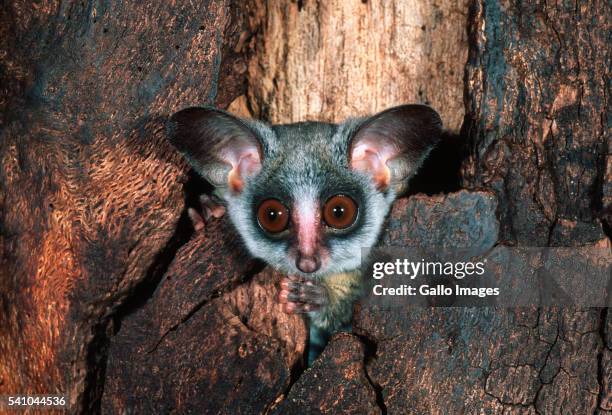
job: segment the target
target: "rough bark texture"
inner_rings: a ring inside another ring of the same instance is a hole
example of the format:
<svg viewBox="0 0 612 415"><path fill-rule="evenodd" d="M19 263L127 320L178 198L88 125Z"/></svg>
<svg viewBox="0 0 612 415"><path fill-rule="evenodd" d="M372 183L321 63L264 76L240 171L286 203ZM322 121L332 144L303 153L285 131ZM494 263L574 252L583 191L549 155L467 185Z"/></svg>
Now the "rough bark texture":
<svg viewBox="0 0 612 415"><path fill-rule="evenodd" d="M610 6L609 2L548 3L544 2L518 3L479 0L472 3L469 28L470 54L466 72L466 121L463 132L471 138L471 154L464 166L465 185L491 188L498 196L501 239L527 246L586 246L598 243L609 247L599 220L610 223L611 204L610 187L609 109L607 98L610 93L609 72ZM487 396L496 400L499 407L548 413L568 412L607 413L612 410L610 380L609 310L543 310L531 312L531 323L523 324L510 313L496 312L492 325L508 325L491 333L504 333L509 342L495 350L495 356L487 359L487 366L479 365L487 379L483 389ZM494 372L500 357L507 369ZM479 349L470 348L468 355ZM548 351L542 356L541 347Z"/></svg>
<svg viewBox="0 0 612 415"><path fill-rule="evenodd" d="M560 5L513 5L495 1L474 1L470 17L470 58L467 70L467 122L463 133L471 139L472 153L463 170L466 186L491 188L492 194L461 193L444 198L418 198L397 204L382 243L399 245L464 246L465 242L490 248L498 239L530 246L610 246L598 221L610 214L610 165L607 97L609 93L608 72L609 5L603 3ZM355 329L368 346L366 371L381 410L391 413L587 413L610 411L610 382L609 313L605 310L544 309L540 310L450 309L379 310L362 305L355 316ZM297 18L300 12L292 9L281 13L268 9L268 22L280 18L285 24L271 26L262 50L277 53L272 65L260 64L273 75L252 77L256 86L249 88L256 110L258 97L265 103L259 111L277 121L290 121L310 113L324 113L337 99L354 113L374 101L357 99L380 90L367 88L366 75L348 85L340 62L354 50L341 49L328 60L319 58L343 21L338 17L328 26L326 17L315 23ZM339 410L355 400L348 394L328 395L330 387L307 370L289 392L289 401L280 406L289 413L300 413L313 407ZM302 15L322 17L329 9L304 1ZM327 84L318 82L340 73L341 80ZM330 355L323 354L320 365L329 365ZM340 368L325 376L341 376ZM308 39L301 43L294 31ZM355 412L367 412L367 403ZM335 68L322 74L321 67ZM334 114L322 118L337 120ZM330 27L328 34L319 27ZM500 204L490 202L497 196Z"/></svg>
<svg viewBox="0 0 612 415"><path fill-rule="evenodd" d="M102 406L104 413L239 413L244 414L261 413L283 394L290 381L292 368L301 365L307 337L304 321L298 316L285 315L276 299L278 275L265 271L241 284L246 275L253 274L255 264L246 257L234 232L223 220L210 224L205 234L199 233L179 250L156 290L146 304L123 318L119 332L111 340Z"/></svg>
<svg viewBox="0 0 612 415"><path fill-rule="evenodd" d="M432 309L417 308L413 309L377 310L369 308L358 313L358 331L365 331L378 346L376 357L367 368L372 380L380 385L383 401L389 413L529 413L533 414L572 413L593 413L598 406L598 395L610 396L598 382L599 355L603 352L599 334L600 314L598 309L572 313L560 310L538 311L534 309L498 310L488 308Z"/></svg>
<svg viewBox="0 0 612 415"><path fill-rule="evenodd" d="M463 116L461 79L467 54L464 26L468 13L466 1L273 1L219 2L153 2L113 5L70 2L37 5L16 1L0 5L0 394L68 393L72 412L285 413L612 413L612 314L606 309L383 309L364 303L356 306L353 334L337 334L311 368L302 370L307 331L302 319L282 313L276 301L279 275L249 259L225 219L208 224L205 233L192 234L184 209L204 187L188 175L186 165L164 140L165 116L184 106L214 104L280 122L309 119L330 120L370 113L401 102L428 102L440 110L448 128L457 129ZM609 246L612 176L608 126L610 5L601 1L560 4L472 0L470 11L464 135L469 141L470 155L463 165L464 185L476 189L432 197L419 195L397 201L381 238L381 246L469 247L484 253L496 244ZM427 183L430 170L424 170L416 183Z"/></svg>
<svg viewBox="0 0 612 415"><path fill-rule="evenodd" d="M346 118L373 113L394 105L410 102L427 103L440 110L446 126L454 131L460 128L464 113L462 101L463 87L462 75L467 56L467 36L465 28L468 1L412 0L368 0L294 1L284 0L270 2L260 1L262 25L257 44L257 51L249 66L249 101L255 114L274 122L292 122L310 119L337 122Z"/></svg>
<svg viewBox="0 0 612 415"><path fill-rule="evenodd" d="M166 145L163 119L169 114L187 105L232 101L233 97L218 93L218 85L233 72L223 61L224 37L235 38L228 1L172 4L166 1L123 4L72 2L44 2L34 6L29 2L12 1L0 5L0 104L1 120L0 161L0 248L2 252L0 275L0 394L68 393L73 412L93 407L100 393L107 323L120 304L171 255L179 238L173 238L183 205L184 162Z"/></svg>
<svg viewBox="0 0 612 415"><path fill-rule="evenodd" d="M373 383L380 386L382 399L389 413L405 413L407 408L416 413L556 413L562 408L567 413L592 413L598 406L598 395L609 396L609 392L598 378L600 358L605 362L607 351L601 337L602 315L599 309L580 310L523 308L511 310L487 308L387 308L360 306L355 317L355 331L376 345L376 357L369 362L367 370ZM481 253L487 252L497 240L498 232L495 197L492 193L472 193L464 191L443 197L417 196L396 205L383 243L390 246L455 247L470 247Z"/></svg>
<svg viewBox="0 0 612 415"><path fill-rule="evenodd" d="M271 413L276 414L294 414L314 413L335 414L339 413L362 414L381 414L381 409L377 403L377 396L365 370L365 362L364 355L366 351L365 345L356 337L347 333L340 333L331 339L320 358L313 365L310 369L301 376L288 395Z"/></svg>
<svg viewBox="0 0 612 415"><path fill-rule="evenodd" d="M606 216L610 220L611 205L610 130L608 116L611 12L610 2L603 1L568 3L528 2L516 3L483 0L472 3L470 26L470 55L466 73L467 109L465 130L472 140L471 155L464 168L465 183L469 186L484 186L496 191L499 198L502 238L526 245L538 246L588 243L601 238L602 232L596 218Z"/></svg>

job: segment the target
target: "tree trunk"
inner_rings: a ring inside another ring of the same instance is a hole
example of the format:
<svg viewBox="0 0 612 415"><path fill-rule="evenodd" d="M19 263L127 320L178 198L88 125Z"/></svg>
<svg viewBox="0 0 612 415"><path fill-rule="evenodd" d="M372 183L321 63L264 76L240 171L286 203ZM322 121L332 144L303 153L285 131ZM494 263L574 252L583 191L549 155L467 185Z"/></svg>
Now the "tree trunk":
<svg viewBox="0 0 612 415"><path fill-rule="evenodd" d="M259 1L263 21L255 55L249 65L249 102L256 116L265 118L274 123L296 122L308 119L337 122L349 117L371 114L391 106L409 102L427 103L439 109L447 127L455 131L460 128L464 113L462 101L463 87L462 75L467 57L467 34L465 28L468 1L413 0L323 1L308 0L296 2L283 1L273 2Z"/></svg>
<svg viewBox="0 0 612 415"><path fill-rule="evenodd" d="M185 211L207 187L165 141L165 117L188 105L213 105L280 124L308 119L336 121L407 102L426 102L439 110L448 130L463 131L435 153L412 187L428 194L465 187L454 193L414 195L396 202L379 244L437 246L475 241L482 251L509 244L536 246L609 246L612 211L612 169L608 127L610 4L598 1L565 5L533 2L528 6L494 0L367 0L208 1L194 5L184 1L112 5L76 2L33 6L17 0L0 5L0 134L0 394L69 394L69 412L333 413L612 413L612 315L605 309L566 309L420 308L385 310L364 303L356 306L352 333L336 335L310 370L303 370L307 331L303 319L283 314L276 300L278 273L249 258L232 228L224 219L208 224L205 233L193 233ZM438 176L452 177L453 186L438 186Z"/></svg>
<svg viewBox="0 0 612 415"><path fill-rule="evenodd" d="M12 1L0 5L1 94L0 195L2 265L0 269L0 395L67 394L72 412L80 412L97 407L102 389L107 346L113 316L142 283L153 283L168 257L172 257L186 237L177 228L183 205L182 182L186 181L186 165L165 141L164 117L185 106L229 102L244 91L244 76L236 73L238 57L232 51L240 34L242 22L231 22L235 14L226 1L212 1L196 5L186 2L170 7L166 1L135 3L48 2L33 6L30 2ZM237 85L232 91L218 89L226 83Z"/></svg>
<svg viewBox="0 0 612 415"><path fill-rule="evenodd" d="M600 219L610 220L611 204L609 140L608 107L607 98L610 92L608 73L610 65L609 46L611 6L609 2L599 1L548 5L545 1L520 5L507 5L503 2L478 1L474 3L470 34L470 57L466 72L467 112L465 128L471 140L471 154L464 167L464 176L467 186L484 186L495 191L500 201L500 215L503 238L532 246L585 244L603 237Z"/></svg>

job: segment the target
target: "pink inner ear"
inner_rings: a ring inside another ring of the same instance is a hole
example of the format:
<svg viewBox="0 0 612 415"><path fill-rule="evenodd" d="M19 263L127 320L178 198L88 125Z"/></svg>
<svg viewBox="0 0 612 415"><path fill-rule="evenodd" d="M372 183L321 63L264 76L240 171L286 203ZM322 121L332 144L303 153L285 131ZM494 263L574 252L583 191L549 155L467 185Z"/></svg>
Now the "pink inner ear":
<svg viewBox="0 0 612 415"><path fill-rule="evenodd" d="M386 162L393 157L394 153L389 146L381 145L377 145L368 140L363 140L365 141L355 146L352 151L351 158L351 167L356 170L361 171L371 176L378 190L384 190L389 186L391 178L391 172Z"/></svg>
<svg viewBox="0 0 612 415"><path fill-rule="evenodd" d="M244 144L227 151L224 155L225 159L232 167L228 175L228 184L231 190L237 193L241 192L244 187L244 181L246 178L259 172L261 168L261 159L257 147L248 144Z"/></svg>

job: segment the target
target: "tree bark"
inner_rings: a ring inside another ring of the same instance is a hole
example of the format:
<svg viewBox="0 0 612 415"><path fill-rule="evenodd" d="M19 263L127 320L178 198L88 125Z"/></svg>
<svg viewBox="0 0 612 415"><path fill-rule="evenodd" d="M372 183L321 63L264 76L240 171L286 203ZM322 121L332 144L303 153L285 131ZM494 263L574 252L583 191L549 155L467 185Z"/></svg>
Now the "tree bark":
<svg viewBox="0 0 612 415"><path fill-rule="evenodd" d="M467 56L467 36L465 28L468 0L454 1L428 0L424 1L338 0L325 1L311 0L292 2L285 0L274 2L260 1L262 25L260 35L257 39L257 50L249 65L249 101L255 115L277 123L297 122L309 119L334 122L340 122L346 118L369 114L403 103L422 102L439 109L448 129L458 131L464 114L462 101L463 87L462 75Z"/></svg>
<svg viewBox="0 0 612 415"><path fill-rule="evenodd" d="M517 5L494 1L476 1L472 6L470 29L470 56L466 72L466 101L467 109L465 129L471 140L471 155L463 167L466 186L483 186L494 190L499 197L502 238L533 246L585 244L601 238L603 234L600 219L610 221L611 197L609 114L607 98L610 92L609 69L610 3L601 1L557 4L538 2Z"/></svg>
<svg viewBox="0 0 612 415"><path fill-rule="evenodd" d="M114 313L144 281L154 281L158 270L184 240L176 226L184 206L182 184L186 179L186 165L165 141L165 116L187 105L229 102L244 91L244 76L235 73L239 58L223 53L223 49L233 51L242 24L233 23L229 1L209 1L196 5L186 2L170 5L166 1L126 4L71 2L44 2L34 6L30 2L14 1L0 5L1 94L0 189L0 246L2 254L0 276L0 395L68 394L71 412L89 411L99 406L109 329ZM233 78L243 81L227 94L218 87Z"/></svg>
<svg viewBox="0 0 612 415"><path fill-rule="evenodd" d="M121 314L121 327L111 340L102 403L103 413L152 413L172 411L180 413L235 413L242 414L261 413L268 409L291 383L291 368L301 366L307 337L305 322L298 316L284 314L275 294L279 276L268 269L262 271L246 256L237 236L226 220L208 223L205 234L200 233L182 246L146 303Z"/></svg>
<svg viewBox="0 0 612 415"><path fill-rule="evenodd" d="M353 332L336 335L310 370L303 371L307 332L303 319L283 313L276 301L279 275L248 257L232 227L224 220L210 222L204 233L193 233L185 211L206 187L165 140L164 123L168 114L186 106L211 104L280 124L308 119L336 121L407 102L427 102L440 111L448 129L461 132L469 153L461 168L462 191L446 194L413 196L397 201L381 238L380 246L417 245L433 247L475 243L482 252L506 245L610 247L612 176L608 126L610 5L599 1L582 4L515 3L493 0L469 0L217 1L110 5L78 2L33 6L17 0L0 5L0 259L0 394L70 394L70 412L327 413L612 413L612 316L607 309L381 309L365 303L356 306ZM430 168L421 171L421 183L433 180ZM437 162L433 170L448 171L451 166Z"/></svg>

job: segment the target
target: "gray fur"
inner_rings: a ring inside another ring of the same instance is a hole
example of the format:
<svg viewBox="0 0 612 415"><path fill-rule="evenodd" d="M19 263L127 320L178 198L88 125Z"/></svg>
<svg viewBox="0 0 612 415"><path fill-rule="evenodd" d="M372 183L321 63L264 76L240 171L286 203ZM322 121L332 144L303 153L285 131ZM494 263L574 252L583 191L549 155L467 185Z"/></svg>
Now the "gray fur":
<svg viewBox="0 0 612 415"><path fill-rule="evenodd" d="M436 112L424 106L408 105L389 109L370 118L351 119L339 125L317 122L306 122L284 125L269 125L258 121L236 120L237 126L227 125L232 116L221 111L212 109L189 109L177 113L171 121L171 140L204 178L220 172L217 154L210 154L208 148L223 145L230 139L251 140L255 138L262 157L262 167L258 174L248 178L242 191L236 194L219 184L216 192L225 202L229 216L251 254L288 275L298 275L318 281L333 292L328 306L311 314L311 329L335 330L350 321L353 302L361 290L359 279L347 280L345 286L338 287L327 284L327 277L360 269L362 248L370 248L377 242L384 221L398 192L402 191L437 141L441 128L441 123ZM291 202L307 196L324 204L327 197L340 193L349 194L359 205L359 214L356 224L344 232L325 232L324 244L331 255L317 271L308 274L300 271L289 255L294 239L269 237L259 226L256 219L256 210L259 203L266 198L278 198L291 208ZM365 135L390 142L401 151L399 156L388 163L392 173L396 173L391 186L384 190L378 190L369 175L350 168L349 154L353 140ZM207 132L214 137L199 137L200 132ZM202 113L202 122L198 124L198 112Z"/></svg>
<svg viewBox="0 0 612 415"><path fill-rule="evenodd" d="M384 219L396 195L392 190L384 193L378 192L365 174L353 171L348 168L347 150L351 124L338 127L331 124L308 122L281 126L267 127L259 123L255 127L264 144L264 166L261 172L246 185L243 193L238 195L226 194L229 215L236 228L240 230L247 247L252 254L285 273L301 275L311 278L319 278L328 274L359 269L361 248L371 246L376 242ZM289 240L273 240L266 237L255 221L253 200L256 195L269 194L271 189L279 190L295 200L310 194L318 197L322 188L328 189L331 195L349 188L360 189L365 204L359 208L364 221L354 232L338 237L331 236L328 241L331 255L328 265L311 274L303 274L287 256Z"/></svg>

